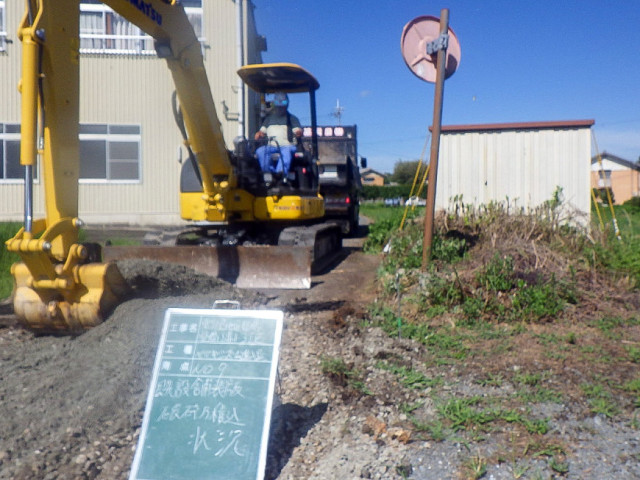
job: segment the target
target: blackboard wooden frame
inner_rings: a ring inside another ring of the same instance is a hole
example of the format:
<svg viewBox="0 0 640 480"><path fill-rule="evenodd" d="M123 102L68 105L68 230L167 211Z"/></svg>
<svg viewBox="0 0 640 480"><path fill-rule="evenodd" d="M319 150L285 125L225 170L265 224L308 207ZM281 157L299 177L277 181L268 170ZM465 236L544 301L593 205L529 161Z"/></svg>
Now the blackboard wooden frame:
<svg viewBox="0 0 640 480"><path fill-rule="evenodd" d="M162 334L159 342L140 435L129 480L182 480L263 479L264 474L278 358L283 324L283 312L272 310L248 310L171 308L166 311Z"/></svg>

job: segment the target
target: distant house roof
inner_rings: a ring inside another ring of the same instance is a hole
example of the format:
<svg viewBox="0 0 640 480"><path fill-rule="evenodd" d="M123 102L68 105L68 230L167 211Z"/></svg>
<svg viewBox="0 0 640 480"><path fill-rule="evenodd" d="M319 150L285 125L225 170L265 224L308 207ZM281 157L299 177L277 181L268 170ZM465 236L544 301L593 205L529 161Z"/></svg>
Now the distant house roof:
<svg viewBox="0 0 640 480"><path fill-rule="evenodd" d="M640 171L640 163L627 160L617 156L604 151L599 156L604 160L608 160L612 162L633 170ZM598 156L594 156L591 160L592 165L598 161Z"/></svg>
<svg viewBox="0 0 640 480"><path fill-rule="evenodd" d="M460 132L494 131L517 130L530 130L553 129L581 128L590 127L595 124L595 120L590 119L588 120L577 120L555 121L531 122L499 123L485 124L459 125L450 125L441 127L441 132L451 133ZM432 132L432 125L428 129Z"/></svg>
<svg viewBox="0 0 640 480"><path fill-rule="evenodd" d="M361 176L364 176L372 174L377 175L382 177L386 177L386 175L382 173L376 171L370 168L363 168L365 169L361 169L360 172Z"/></svg>

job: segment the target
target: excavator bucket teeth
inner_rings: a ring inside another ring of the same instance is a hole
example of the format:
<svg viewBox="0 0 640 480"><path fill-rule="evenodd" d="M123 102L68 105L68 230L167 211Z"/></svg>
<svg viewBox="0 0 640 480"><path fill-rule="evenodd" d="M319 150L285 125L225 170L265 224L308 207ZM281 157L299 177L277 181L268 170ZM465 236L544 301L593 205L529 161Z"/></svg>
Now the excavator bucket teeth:
<svg viewBox="0 0 640 480"><path fill-rule="evenodd" d="M103 260L110 261L133 259L142 259L179 264L189 267L199 272L228 281L240 288L269 289L309 289L311 285L311 275L312 253L309 248L292 246L239 246L235 247L183 246L105 246L103 250Z"/></svg>
<svg viewBox="0 0 640 480"><path fill-rule="evenodd" d="M115 264L102 264L96 263L78 266L75 273L76 283L71 289L33 289L31 274L25 264L19 262L13 266L12 270L15 281L14 300L14 312L25 326L35 331L65 333L80 333L101 323L128 290L128 286Z"/></svg>

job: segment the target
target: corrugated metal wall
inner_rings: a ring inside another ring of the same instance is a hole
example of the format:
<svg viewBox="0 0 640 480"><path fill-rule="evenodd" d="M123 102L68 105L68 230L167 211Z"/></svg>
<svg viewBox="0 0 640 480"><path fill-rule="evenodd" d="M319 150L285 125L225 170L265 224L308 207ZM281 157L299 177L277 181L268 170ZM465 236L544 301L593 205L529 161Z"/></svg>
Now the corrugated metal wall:
<svg viewBox="0 0 640 480"><path fill-rule="evenodd" d="M7 39L11 41L4 52L0 52L0 122L9 123L20 123L20 95L17 88L20 79L21 61L21 48L16 32L24 10L24 2L14 1L6 1L5 6ZM23 215L24 207L23 193L24 189L22 182L0 183L0 220L21 220ZM34 192L34 202L40 206L39 211L43 212L40 191Z"/></svg>
<svg viewBox="0 0 640 480"><path fill-rule="evenodd" d="M152 57L141 56L87 55L81 56L81 98L80 123L123 124L141 125L141 143L142 166L140 182L130 183L81 181L79 196L79 215L87 224L114 223L141 225L184 223L179 216L179 174L178 151L182 141L172 115L170 101L174 87L165 61ZM205 64L217 111L228 148L238 132L238 100L236 20L236 3L231 0L209 1L203 0L203 27ZM0 122L20 123L20 96L16 89L20 76L21 46L15 34L24 9L23 1L7 1L7 28L13 41L6 53L0 53ZM0 182L0 220L21 220L23 215L23 184L15 182ZM42 216L44 211L42 181L34 189L35 216ZM245 15L253 15L252 3L245 0ZM252 16L244 23L250 28L256 28ZM255 32L248 32L249 38L255 38ZM246 48L251 49L256 42L252 41Z"/></svg>
<svg viewBox="0 0 640 480"><path fill-rule="evenodd" d="M591 155L590 128L563 129L508 130L453 132L443 132L440 141L436 203L436 209L449 209L455 197L461 196L464 203L479 205L509 200L513 204L527 208L534 207L550 199L557 187L561 187L566 204L588 214L590 202L589 183L589 167Z"/></svg>
<svg viewBox="0 0 640 480"><path fill-rule="evenodd" d="M177 222L180 165L177 161L177 152L181 139L173 119L170 102L173 84L165 61L154 57L125 57L81 56L81 123L120 124L141 125L141 155L143 160L140 183L80 181L79 215L86 223L120 223L145 224Z"/></svg>

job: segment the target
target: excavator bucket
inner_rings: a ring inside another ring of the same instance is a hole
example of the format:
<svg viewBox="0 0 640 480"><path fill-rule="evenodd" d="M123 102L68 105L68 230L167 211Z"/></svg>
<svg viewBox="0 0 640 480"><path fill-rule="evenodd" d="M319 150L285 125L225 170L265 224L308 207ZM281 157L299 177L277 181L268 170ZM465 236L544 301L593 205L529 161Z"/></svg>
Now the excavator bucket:
<svg viewBox="0 0 640 480"><path fill-rule="evenodd" d="M312 253L308 247L292 246L239 246L235 247L181 246L105 246L102 252L104 260L109 262L130 259L141 259L179 264L189 267L201 273L220 278L234 284L239 288L266 289L307 289L311 287Z"/></svg>
<svg viewBox="0 0 640 480"><path fill-rule="evenodd" d="M74 269L74 282L69 282L69 288L34 288L32 274L24 263L17 263L12 266L12 272L15 282L14 297L13 301L15 313L28 328L41 332L78 333L100 324L129 288L115 264L94 263L79 266Z"/></svg>

